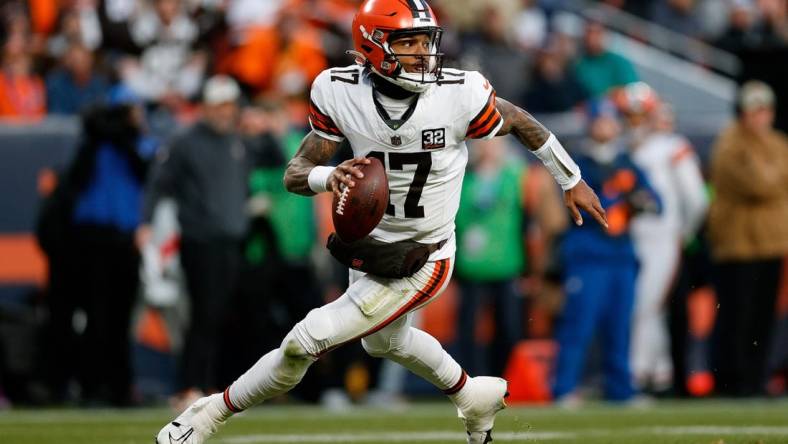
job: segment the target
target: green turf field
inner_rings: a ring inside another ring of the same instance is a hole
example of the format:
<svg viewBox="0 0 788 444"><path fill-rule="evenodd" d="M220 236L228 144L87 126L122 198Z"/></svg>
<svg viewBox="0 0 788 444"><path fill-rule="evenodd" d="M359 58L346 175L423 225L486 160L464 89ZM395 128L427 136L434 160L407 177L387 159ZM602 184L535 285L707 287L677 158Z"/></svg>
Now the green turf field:
<svg viewBox="0 0 788 444"><path fill-rule="evenodd" d="M548 407L510 408L499 415L494 435L496 443L578 443L601 444L638 443L705 444L764 443L788 443L788 400L778 401L725 401L663 402L648 408L633 409L594 404L572 411ZM434 444L465 443L462 427L447 401L440 403L416 404L403 412L360 408L343 413L331 413L316 407L285 407L269 406L257 408L231 420L212 442L230 444L343 443L374 444L389 443ZM154 435L171 414L165 409L136 409L127 411L111 410L17 410L0 413L0 444L152 444Z"/></svg>

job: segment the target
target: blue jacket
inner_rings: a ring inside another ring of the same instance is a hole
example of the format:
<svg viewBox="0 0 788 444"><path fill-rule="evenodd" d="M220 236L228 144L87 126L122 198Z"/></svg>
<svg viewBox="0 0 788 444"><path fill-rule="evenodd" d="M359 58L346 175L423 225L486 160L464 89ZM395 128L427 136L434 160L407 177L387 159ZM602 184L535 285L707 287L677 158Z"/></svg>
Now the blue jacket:
<svg viewBox="0 0 788 444"><path fill-rule="evenodd" d="M46 78L47 102L47 109L50 114L76 114L83 110L86 106L96 103L100 100L103 99L109 88L109 84L102 76L94 75L86 85L77 85L72 75L67 71L61 69L53 72Z"/></svg>
<svg viewBox="0 0 788 444"><path fill-rule="evenodd" d="M601 164L583 153L575 159L587 184L598 193L602 207L607 211L609 227L607 232L589 215L581 211L585 223L580 227L572 225L564 237L561 247L561 259L566 263L581 261L623 261L628 262L636 260L633 243L629 234L629 226L632 216L639 212L661 212L661 203L659 197L648 181L644 173L632 161L627 153L621 152L610 164Z"/></svg>
<svg viewBox="0 0 788 444"><path fill-rule="evenodd" d="M79 224L86 224L112 227L122 232L129 233L138 228L141 218L143 182L135 174L125 155L108 143L103 143L96 152L95 168L92 176L86 187L77 200L74 212L74 223Z"/></svg>
<svg viewBox="0 0 788 444"><path fill-rule="evenodd" d="M70 178L77 192L71 221L76 225L90 225L113 229L120 233L131 234L140 224L142 217L142 195L149 162L157 146L156 142L140 133L130 117L131 107L123 106L101 106L90 109L83 118L84 131L83 136L84 140L70 169Z"/></svg>

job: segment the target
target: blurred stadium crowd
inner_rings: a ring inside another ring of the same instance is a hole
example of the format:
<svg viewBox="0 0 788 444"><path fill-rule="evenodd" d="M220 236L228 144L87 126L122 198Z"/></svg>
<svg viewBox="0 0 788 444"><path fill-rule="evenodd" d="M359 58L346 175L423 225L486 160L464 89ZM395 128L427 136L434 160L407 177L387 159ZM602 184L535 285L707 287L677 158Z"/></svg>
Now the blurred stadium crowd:
<svg viewBox="0 0 788 444"><path fill-rule="evenodd" d="M204 392L223 388L281 338L309 310L342 294L347 276L321 247L331 229L329 196L309 199L285 193L280 178L307 131L310 82L325 68L349 65L350 23L360 0L11 0L0 5L0 118L5 126L35 132L55 115L81 120L80 141L66 165L53 165L33 228L49 265L45 289L29 302L36 315L21 320L0 307L0 326L29 321L36 333L21 338L0 327L0 405L25 404L135 405L169 397L180 406ZM633 63L607 47L607 28L590 13L585 21L576 12L599 4L569 0L432 0L445 32L442 45L447 65L482 71L501 96L537 115L568 112L582 122L567 145L605 205L612 224L608 234L591 224L569 228L559 191L546 174L505 139L474 143L457 223L458 259L453 287L421 315L420 325L440 339L470 373L504 374L511 383L513 401L557 401L571 408L589 396L636 403L653 396L785 396L788 362L788 139L772 126L787 130L785 60L775 60L759 82L748 82L736 95L736 117L698 157L687 138L677 133L672 110L657 90L643 83ZM601 3L743 58L788 49L788 3L784 0L608 0ZM364 399L389 405L421 390L398 368L366 359L358 345L345 347L322 359L293 396L337 407ZM31 360L13 356L20 346L33 349Z"/></svg>

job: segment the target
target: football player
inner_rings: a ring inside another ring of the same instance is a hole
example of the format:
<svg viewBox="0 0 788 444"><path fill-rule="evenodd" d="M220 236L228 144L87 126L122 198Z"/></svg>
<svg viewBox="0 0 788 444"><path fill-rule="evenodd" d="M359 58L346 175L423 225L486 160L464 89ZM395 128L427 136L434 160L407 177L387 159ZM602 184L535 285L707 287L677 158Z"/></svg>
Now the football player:
<svg viewBox="0 0 788 444"><path fill-rule="evenodd" d="M625 118L629 145L634 163L642 169L661 198L663 211L659 213L641 213L634 218L631 230L640 266L637 278L630 361L636 384L642 389L649 389L658 393L667 391L672 385L673 365L670 354L668 326L666 316L667 298L679 266L682 246L696 234L708 209L708 200L699 161L687 139L674 131L674 117L668 103L662 102L650 86L640 81L615 90L611 95Z"/></svg>
<svg viewBox="0 0 788 444"><path fill-rule="evenodd" d="M466 426L468 444L490 443L495 414L505 407L506 381L496 377L469 377L433 336L411 326L411 313L440 295L449 282L455 249L454 225L467 158L466 139L483 139L512 134L544 163L564 191L565 201L576 223L582 224L581 208L606 227L605 214L594 192L582 181L580 171L555 136L528 113L495 95L493 87L480 73L443 68L440 47L442 30L426 0L365 0L354 19L352 27L356 65L323 71L316 79L311 90L310 119L312 130L287 168L284 181L288 191L304 195L326 192L339 193L340 186L354 187L354 179L364 177L358 165L369 164L369 157L378 157L386 168L391 198L384 218L370 236L387 244L411 239L430 246L430 260L416 273L406 278L384 278L351 270L349 288L339 299L311 312L289 332L279 348L268 353L223 392L200 399L158 433L157 443L203 443L229 416L289 390L299 382L311 364L323 354L347 342L360 339L365 350L373 356L392 359L433 384L451 398ZM348 140L356 156L335 167L326 166L343 140Z"/></svg>

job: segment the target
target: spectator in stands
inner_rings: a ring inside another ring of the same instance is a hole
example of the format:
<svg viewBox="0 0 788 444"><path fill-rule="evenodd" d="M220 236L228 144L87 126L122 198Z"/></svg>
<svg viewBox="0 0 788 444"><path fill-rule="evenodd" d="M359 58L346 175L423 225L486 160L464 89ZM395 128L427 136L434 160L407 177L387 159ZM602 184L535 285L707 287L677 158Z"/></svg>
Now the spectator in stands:
<svg viewBox="0 0 788 444"><path fill-rule="evenodd" d="M613 87L626 85L637 81L638 77L631 62L622 56L614 53L607 49L605 29L600 23L592 21L586 24L583 40L583 52L575 66L575 71L581 83L592 97L599 97L605 94Z"/></svg>
<svg viewBox="0 0 788 444"><path fill-rule="evenodd" d="M551 26L552 32L549 43L555 50L561 59L565 61L573 71L574 69L573 62L578 58L580 53L579 42L584 31L585 24L583 19L571 13L565 12L557 12L551 16Z"/></svg>
<svg viewBox="0 0 788 444"><path fill-rule="evenodd" d="M522 0L522 8L514 20L514 29L517 45L522 49L526 51L534 50L540 48L546 43L547 35L547 18L544 11L538 6L534 0Z"/></svg>
<svg viewBox="0 0 788 444"><path fill-rule="evenodd" d="M779 8L767 7L761 12L751 0L736 0L731 3L729 24L727 30L713 43L722 49L738 54L743 51L757 49L765 49L785 46L788 42L786 35L786 17L784 11L781 15ZM767 6L774 2L762 2Z"/></svg>
<svg viewBox="0 0 788 444"><path fill-rule="evenodd" d="M657 24L669 29L687 36L698 37L702 31L701 23L697 14L696 8L696 0L658 0L652 3L651 20Z"/></svg>
<svg viewBox="0 0 788 444"><path fill-rule="evenodd" d="M324 52L329 66L344 66L348 64L348 58L345 52L347 48L352 46L351 27L352 20L356 13L360 3L355 0L318 0L315 9L310 8L313 12L307 16L311 22L317 18L317 26L323 30L321 39Z"/></svg>
<svg viewBox="0 0 788 444"><path fill-rule="evenodd" d="M604 3L611 6L622 9L632 14L642 17L647 17L650 8L654 0L603 0Z"/></svg>
<svg viewBox="0 0 788 444"><path fill-rule="evenodd" d="M524 95L523 102L530 112L541 113L556 113L568 111L588 98L588 93L578 79L575 71L568 69L568 64L565 58L561 56L557 48L551 45L539 51L536 57L536 61L530 83Z"/></svg>
<svg viewBox="0 0 788 444"><path fill-rule="evenodd" d="M139 48L132 37L130 29L132 21L143 10L145 3L135 0L99 0L96 8L96 12L98 16L102 38L101 45L102 51L109 57L113 59L124 54L139 54Z"/></svg>
<svg viewBox="0 0 788 444"><path fill-rule="evenodd" d="M788 254L788 141L786 135L773 129L775 106L774 93L768 85L757 81L749 81L742 86L738 95L739 118L721 133L715 144L711 166L711 180L716 192L709 217L709 239L717 270L717 293L719 305L716 329L716 350L717 386L722 393L735 396L763 395L766 376L766 360L771 341L776 299L782 261Z"/></svg>
<svg viewBox="0 0 788 444"><path fill-rule="evenodd" d="M595 337L601 341L602 364L605 375L604 395L607 400L623 402L632 400L635 393L629 363L631 321L635 292L635 283L638 265L629 230L630 218L638 212L658 212L660 208L658 198L640 169L633 162L619 139L620 127L614 105L606 100L592 102L589 108L590 120L589 139L576 159L589 186L600 191L600 200L607 213L609 225L607 233L602 227L589 224L571 227L565 235L560 248L561 263L563 267L565 299L563 309L556 326L556 338L558 346L553 393L557 402L570 408L582 401L577 389L585 365L585 357Z"/></svg>
<svg viewBox="0 0 788 444"><path fill-rule="evenodd" d="M279 0L263 4L252 2L240 2L230 7L228 17L230 22L232 50L219 64L219 70L233 74L248 89L256 93L276 93L291 96L302 96L319 73L328 66L323 46L325 31L314 24L318 21L330 20L329 16L320 16L320 12L342 14L342 2L334 2L338 11L333 11L321 1L307 7L303 1L283 2ZM344 45L340 56L333 54L332 59L343 64L349 63L351 59L344 53ZM334 41L334 47L341 43Z"/></svg>
<svg viewBox="0 0 788 444"><path fill-rule="evenodd" d="M245 89L257 91L269 88L272 82L275 62L279 49L279 37L276 31L277 18L284 5L284 0L272 0L265 2L261 2L253 0L240 0L231 2L228 6L226 18L228 28L228 52L218 59L218 68L221 72L229 74L238 80Z"/></svg>
<svg viewBox="0 0 788 444"><path fill-rule="evenodd" d="M750 0L737 0L731 2L729 13L729 19L727 28L724 31L713 43L720 48L733 53L737 53L745 48L759 45L761 40L761 36L757 29L756 22L757 19L755 7Z"/></svg>
<svg viewBox="0 0 788 444"><path fill-rule="evenodd" d="M154 8L146 8L133 17L129 27L133 42L141 49L140 58L128 57L121 64L120 73L123 80L134 92L148 101L159 101L171 109L178 109L187 100L196 96L203 78L207 60L205 54L192 48L198 37L198 29L192 18L187 15L182 4L182 0L154 0Z"/></svg>
<svg viewBox="0 0 788 444"><path fill-rule="evenodd" d="M458 328L459 347L462 353L458 360L468 372L503 376L511 351L524 334L523 321L524 306L518 284L521 276L530 271L535 279L541 280L544 270L534 265L546 263L529 256L536 252L527 250L526 246L529 233L550 240L566 226L566 218L558 192L545 172L537 167L530 167L507 152L507 142L503 137L475 143L472 151L474 158L465 177L456 225L458 250L456 272L461 291ZM476 338L479 308L489 303L492 309L495 331L490 349L480 353Z"/></svg>
<svg viewBox="0 0 788 444"><path fill-rule="evenodd" d="M764 28L764 32L769 36L771 45L775 47L784 47L788 45L788 2L785 0L759 0L758 4L762 17Z"/></svg>
<svg viewBox="0 0 788 444"><path fill-rule="evenodd" d="M8 118L20 120L38 119L44 116L46 112L46 100L44 83L40 77L33 72L33 61L30 50L30 35L24 32L10 32L3 43L0 65L0 118Z"/></svg>
<svg viewBox="0 0 788 444"><path fill-rule="evenodd" d="M108 83L105 77L94 69L94 53L78 43L72 43L64 54L60 66L47 76L46 82L48 109L50 114L75 114L79 112L86 106L96 102L104 96L108 89Z"/></svg>
<svg viewBox="0 0 788 444"><path fill-rule="evenodd" d="M239 87L233 79L226 76L214 76L207 81L203 91L203 119L189 129L172 140L165 155L161 157L148 188L144 208L144 224L138 231L138 243L144 245L150 237L150 222L153 208L160 197L167 195L173 197L178 209L178 220L182 231L180 256L190 300L190 325L180 359L179 400L186 404L217 387L217 360L221 329L230 305L229 301L236 288L241 256L241 243L247 231L246 202L247 198L248 164L247 150L237 131Z"/></svg>
<svg viewBox="0 0 788 444"><path fill-rule="evenodd" d="M477 66L495 87L499 95L503 97L522 97L524 85L528 82L524 78L529 72L529 56L518 49L510 31L510 26L501 9L491 4L484 7L480 28L476 34L470 35L466 40L463 53L463 62L469 64Z"/></svg>
<svg viewBox="0 0 788 444"><path fill-rule="evenodd" d="M50 56L60 60L72 45L82 46L90 51L94 51L102 44L102 34L95 5L89 4L93 1L84 1L62 11L59 20L57 32L47 40L47 51Z"/></svg>
<svg viewBox="0 0 788 444"><path fill-rule="evenodd" d="M123 87L117 87L110 92L108 104L91 108L84 115L84 141L69 169L66 180L76 193L72 213L72 227L70 243L73 278L69 294L57 294L52 297L79 298L87 315L79 378L81 382L83 401L89 404L122 406L131 404L130 320L139 282L139 255L134 242L134 235L141 218L142 191L148 169L149 159L154 155L155 143L143 136L144 121L139 100ZM58 313L69 318L68 313ZM58 353L70 353L68 349Z"/></svg>
<svg viewBox="0 0 788 444"><path fill-rule="evenodd" d="M304 10L285 9L280 18L277 29L281 47L275 65L272 83L273 89L283 95L292 97L305 96L311 84L318 74L328 67L321 43L322 36L321 31L310 23L304 16Z"/></svg>

